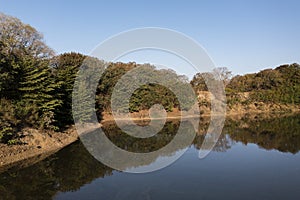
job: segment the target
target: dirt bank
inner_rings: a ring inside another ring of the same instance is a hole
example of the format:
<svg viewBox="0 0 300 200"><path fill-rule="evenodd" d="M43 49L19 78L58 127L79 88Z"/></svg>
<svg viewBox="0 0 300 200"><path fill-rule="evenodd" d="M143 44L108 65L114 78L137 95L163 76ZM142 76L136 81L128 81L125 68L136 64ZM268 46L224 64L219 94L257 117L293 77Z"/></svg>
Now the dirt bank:
<svg viewBox="0 0 300 200"><path fill-rule="evenodd" d="M243 115L250 115L261 114L274 115L283 114L300 113L300 105L277 104L268 104L261 102L256 102L247 105L237 104L231 107L227 106L226 112L226 116ZM149 121L150 119L149 113L146 109L139 112L131 113L129 117L123 117L120 119L115 119L111 113L107 112L102 112L102 119L101 123L110 122L110 121L119 120L130 119L134 121ZM167 119L177 119L181 117L181 111L176 108L171 112L167 112ZM203 106L203 105L199 107L201 117L207 116L211 116L210 108L207 105ZM198 115L193 112L185 112L185 118L194 117L198 117Z"/></svg>
<svg viewBox="0 0 300 200"><path fill-rule="evenodd" d="M39 161L56 152L62 148L72 143L78 139L77 133L74 127L69 127L66 131L62 132L43 132L38 130L27 128L23 130L21 134L22 136L20 140L22 144L18 145L12 145L0 144L0 173L10 168L14 167L18 167L22 168L33 164Z"/></svg>

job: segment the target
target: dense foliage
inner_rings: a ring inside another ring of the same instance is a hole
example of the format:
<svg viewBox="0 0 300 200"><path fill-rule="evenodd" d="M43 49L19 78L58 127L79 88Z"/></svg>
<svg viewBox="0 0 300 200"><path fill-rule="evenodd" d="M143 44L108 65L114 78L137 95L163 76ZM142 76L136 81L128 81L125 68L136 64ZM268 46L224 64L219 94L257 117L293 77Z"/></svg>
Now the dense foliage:
<svg viewBox="0 0 300 200"><path fill-rule="evenodd" d="M58 126L62 126L66 124L73 124L72 109L72 93L76 76L76 75L86 56L81 54L71 52L73 53L65 53L61 55L55 57L51 59L50 66L52 70L56 80L62 84L57 91L58 96L62 101L61 109L57 110L56 114L57 124Z"/></svg>
<svg viewBox="0 0 300 200"><path fill-rule="evenodd" d="M173 108L180 108L179 102L174 93L175 90L179 90L181 93L188 92L182 88L184 88L189 84L188 79L184 76L178 76L174 71L170 70L158 70L153 66L146 64L140 65L133 62L128 64L120 63L110 63L108 66L99 82L97 93L97 109L99 112L106 111L111 112L111 96L115 86L122 76L123 79L122 83L124 88L130 88L134 86L134 81L138 77L147 78L145 77L155 76L159 80L165 79L168 80L168 85L175 86L174 91L172 91L168 88L159 84L149 84L143 85L133 92L129 101L129 111L134 112L148 109L155 104L162 104L167 111L172 111ZM126 73L136 68L139 67L141 75L136 76L135 74L131 76ZM189 105L190 107L194 99L185 94L185 97L187 108L181 108L187 110ZM120 111L122 111L122 104L127 102L120 102ZM125 73L128 77L124 77Z"/></svg>
<svg viewBox="0 0 300 200"><path fill-rule="evenodd" d="M92 58L78 53L65 53L61 55L54 56L53 51L44 43L42 35L31 26L23 23L18 19L4 14L0 14L0 142L10 143L14 143L18 135L16 133L25 127L31 127L45 129L58 130L74 123L73 117L78 118L83 121L89 121L91 117L89 114L96 108L99 120L103 111L111 112L111 95L115 85L122 76L131 70L139 66L144 66L146 71L154 72L163 79L167 78L172 85L177 85L179 89L188 84L188 79L182 76L178 76L174 71L168 70L158 70L149 64L139 65L135 63L105 63L96 58ZM171 111L175 106L179 108L179 104L173 92L166 88L157 84L146 84L134 92L129 102L129 111L133 112L145 109L149 109L153 104L162 104L167 111ZM99 67L104 70L101 80L94 80L92 74L87 79L83 84L79 85L74 84L80 68L80 73L90 73L86 70L92 67ZM89 109L81 113L72 113L72 95L76 95L77 99L82 102L75 105L80 106L91 98L95 98L95 102L91 105ZM92 95L89 91L90 86L93 81L99 81L96 96ZM73 93L74 86L79 92ZM129 87L131 84L131 80L126 82ZM188 103L194 100L187 98Z"/></svg>
<svg viewBox="0 0 300 200"><path fill-rule="evenodd" d="M242 76L237 76L233 78L230 82L228 86L228 93L245 92L250 92L251 101L257 101L273 103L296 104L300 104L300 65L295 63L293 64L280 66L274 69L268 69L260 71L259 73L249 74Z"/></svg>
<svg viewBox="0 0 300 200"><path fill-rule="evenodd" d="M46 46L42 39L42 35L29 25L24 24L17 19L0 13L0 90L1 106L0 131L0 141L8 142L12 142L15 136L15 132L23 126L32 126L42 128L52 128L52 122L54 122L54 114L62 102L56 95L56 91L60 86L60 82L56 81L48 67L49 59L53 54L52 50Z"/></svg>
<svg viewBox="0 0 300 200"><path fill-rule="evenodd" d="M220 75L220 79L226 87L227 102L230 106L234 105L238 103L248 104L258 102L270 103L285 104L300 104L300 65L295 63L288 65L282 65L274 69L269 69L263 70L257 73L242 75L237 75L230 79L227 77L231 77L230 72L223 68L217 70ZM191 84L196 91L208 91L208 89L205 81L215 79L215 72L210 73L199 73L194 76L191 82ZM242 97L247 95L247 100L242 102Z"/></svg>

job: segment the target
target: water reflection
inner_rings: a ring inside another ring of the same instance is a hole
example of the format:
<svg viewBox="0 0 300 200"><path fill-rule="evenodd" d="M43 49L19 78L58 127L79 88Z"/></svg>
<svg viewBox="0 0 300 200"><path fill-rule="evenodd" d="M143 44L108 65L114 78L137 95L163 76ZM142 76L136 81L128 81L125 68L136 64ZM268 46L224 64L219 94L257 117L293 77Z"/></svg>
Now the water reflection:
<svg viewBox="0 0 300 200"><path fill-rule="evenodd" d="M240 120L232 119L228 119L226 127L224 131L230 135L231 140L238 142L242 142L244 144L253 143L264 149L270 150L272 149L277 150L281 152L298 153L300 149L300 114L295 116L291 116L275 118L269 117L263 120L258 117L245 117Z"/></svg>
<svg viewBox="0 0 300 200"><path fill-rule="evenodd" d="M113 175L114 170L100 163L92 157L80 142L76 142L68 147L40 162L24 169L12 169L4 173L0 174L0 199L51 199L60 192L77 191L83 186L88 184L97 179L105 179L104 177ZM262 149L273 150L295 154L299 152L300 148L300 115L274 118L268 117L255 116L227 118L224 129L222 134L213 150L217 152L228 152L232 147L237 146L241 151L242 146L236 144L241 144L246 145L250 143L255 144ZM129 137L121 133L119 129L113 124L108 124L104 126L104 130L111 141L121 148L134 152L150 152L160 148L170 142L174 136L179 125L179 121L169 121L159 134L148 139L140 139ZM191 146L196 149L200 149L204 139L207 128L209 124L209 119L202 118L196 137ZM185 166L194 165L202 160L194 159L184 161L186 165L182 165L180 170L183 172L186 170ZM168 176L175 176L177 175L164 169L161 173L168 174ZM189 128L193 129L193 126L187 125L187 134ZM151 162L155 162L157 158L155 156ZM181 146L177 150L187 147ZM146 182L152 180L144 178ZM296 175L291 173L291 177Z"/></svg>
<svg viewBox="0 0 300 200"><path fill-rule="evenodd" d="M277 117L266 116L262 115L263 116L241 116L227 117L223 131L223 132L213 150L215 151L224 152L236 143L240 142L246 145L249 143L255 144L264 149L269 150L277 150L281 152L288 152L294 154L298 153L300 150L300 115L285 116ZM193 143L196 149L200 149L203 141L206 128L198 129L198 133ZM203 127L207 127L206 119L202 119Z"/></svg>
<svg viewBox="0 0 300 200"><path fill-rule="evenodd" d="M178 159L186 151L196 135L193 125L188 121L181 122L175 121L168 121L159 133L149 138L137 138L124 133L115 125L110 129L106 128L110 126L105 123L102 129L107 133L108 137L105 136L103 132L98 129L87 134L81 135L80 139L91 154L98 160L104 164L118 170L122 171L138 173L155 171L169 165ZM122 122L122 126L127 126L126 122ZM150 128L156 128L151 126Z"/></svg>
<svg viewBox="0 0 300 200"><path fill-rule="evenodd" d="M105 176L112 175L112 169L109 168L101 164L90 155L80 142L77 142L66 148L54 155L32 166L19 170L11 170L0 175L0 189L1 199L51 199L59 191L63 192L68 191L73 191L77 190L82 186L90 182L96 178L100 178Z"/></svg>

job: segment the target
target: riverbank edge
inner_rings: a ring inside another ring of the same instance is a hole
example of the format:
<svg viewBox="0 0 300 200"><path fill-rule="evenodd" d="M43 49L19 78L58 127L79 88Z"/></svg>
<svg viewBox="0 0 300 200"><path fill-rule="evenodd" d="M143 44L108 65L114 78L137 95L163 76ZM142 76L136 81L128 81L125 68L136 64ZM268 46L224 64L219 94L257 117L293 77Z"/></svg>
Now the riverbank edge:
<svg viewBox="0 0 300 200"><path fill-rule="evenodd" d="M62 132L44 132L40 130L33 129L27 128L22 131L26 133L31 132L39 135L38 139L32 138L32 135L28 134L24 137L29 137L25 141L30 138L35 141L25 144L10 145L2 144L0 146L2 154L0 160L0 173L12 168L23 168L34 164L42 160L64 148L78 140L77 132L74 126L71 127ZM44 144L43 146L43 142L47 142Z"/></svg>
<svg viewBox="0 0 300 200"><path fill-rule="evenodd" d="M46 137L47 135L53 139L42 148L38 148L41 146L33 146L26 149L22 148L25 145L9 145L1 144L0 147L3 148L7 148L6 152L10 152L5 155L1 155L0 162L0 174L12 168L23 168L34 164L42 160L75 142L80 139L74 125L63 132L54 132L45 134L37 130L33 130ZM295 114L300 113L300 108L298 107L289 112L282 112L256 111L239 113L235 112L227 112L225 116L248 115L256 115L261 114L274 115ZM113 119L113 115L106 113L100 123L100 125L106 123L110 123L114 121L127 121L122 119ZM176 112L169 113L166 119L168 120L172 120L181 118L180 112L176 111ZM137 121L148 121L151 119L148 117L142 117L144 118L135 117L139 113L134 113L130 120ZM195 115L185 116L186 119L190 118L201 117L212 117L208 114L203 114L201 115ZM89 130L89 131L93 129L98 128L98 126L94 126L96 127Z"/></svg>

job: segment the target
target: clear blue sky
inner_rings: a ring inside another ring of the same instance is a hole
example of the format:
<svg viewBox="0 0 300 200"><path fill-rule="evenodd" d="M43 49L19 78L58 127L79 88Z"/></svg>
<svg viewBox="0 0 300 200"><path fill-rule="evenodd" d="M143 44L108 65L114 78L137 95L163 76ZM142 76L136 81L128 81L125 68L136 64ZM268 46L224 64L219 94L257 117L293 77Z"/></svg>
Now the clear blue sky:
<svg viewBox="0 0 300 200"><path fill-rule="evenodd" d="M134 28L149 27L162 27L177 30L195 39L205 48L218 67L226 66L236 74L241 74L258 71L265 68L274 67L284 63L300 62L300 1L295 0L279 1L265 0L233 1L229 0L179 1L140 0L136 1L88 1L54 0L50 1L30 0L25 1L9 0L0 0L0 12L14 16L31 25L44 34L45 42L58 53L74 51L87 54L98 44L105 39L122 31ZM143 62L143 59L137 61Z"/></svg>

